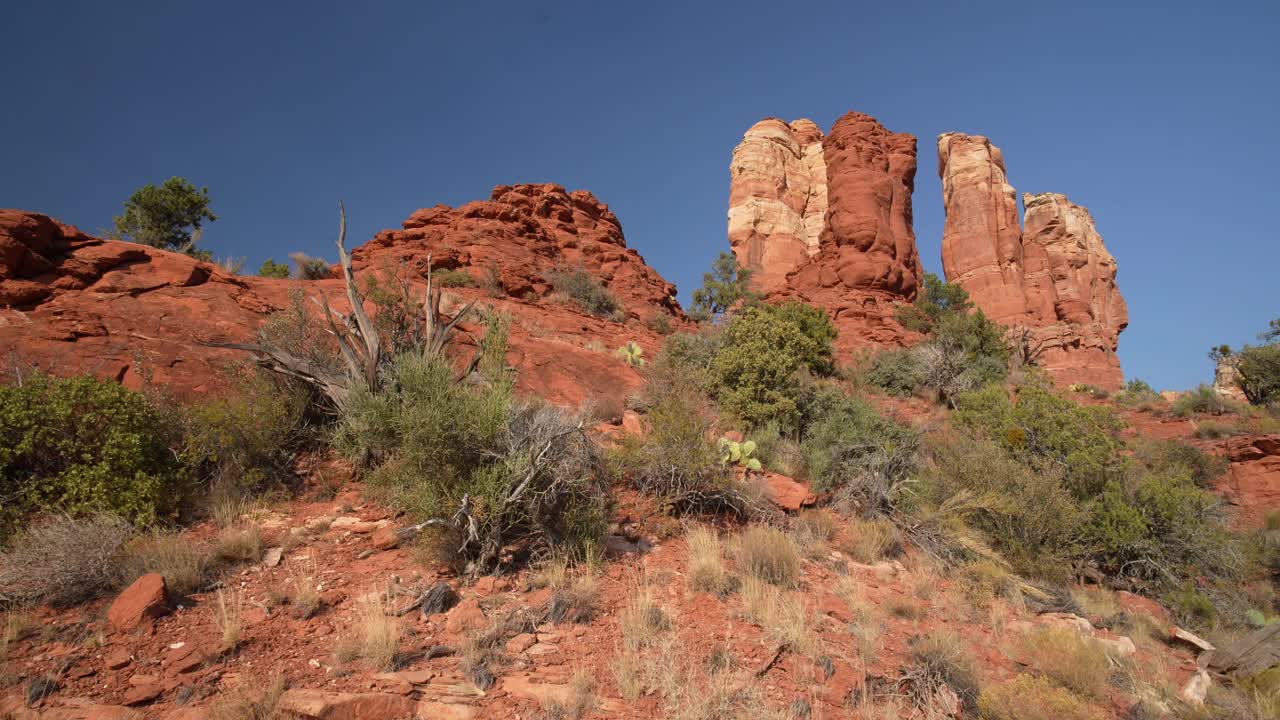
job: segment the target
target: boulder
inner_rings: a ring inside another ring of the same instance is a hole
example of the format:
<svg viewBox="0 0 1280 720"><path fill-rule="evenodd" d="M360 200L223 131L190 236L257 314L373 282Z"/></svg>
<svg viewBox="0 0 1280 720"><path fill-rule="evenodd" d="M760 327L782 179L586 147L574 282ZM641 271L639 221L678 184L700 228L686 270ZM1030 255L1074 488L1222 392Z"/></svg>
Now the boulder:
<svg viewBox="0 0 1280 720"><path fill-rule="evenodd" d="M169 613L170 609L166 584L162 574L150 573L139 578L118 595L108 610L108 624L117 631L129 631Z"/></svg>
<svg viewBox="0 0 1280 720"><path fill-rule="evenodd" d="M807 485L780 474L765 471L764 478L766 493L770 501L780 508L787 511L796 511L804 507L814 504L816 497Z"/></svg>

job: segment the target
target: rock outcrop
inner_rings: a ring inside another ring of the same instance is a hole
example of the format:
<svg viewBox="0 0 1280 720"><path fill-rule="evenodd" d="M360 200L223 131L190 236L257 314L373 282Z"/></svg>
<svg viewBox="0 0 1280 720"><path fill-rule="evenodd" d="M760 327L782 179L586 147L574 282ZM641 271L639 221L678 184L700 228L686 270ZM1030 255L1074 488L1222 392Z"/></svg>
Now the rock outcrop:
<svg viewBox="0 0 1280 720"><path fill-rule="evenodd" d="M512 315L509 362L517 371L517 386L569 405L592 398L618 400L641 385L639 373L608 351L634 340L652 357L659 345L658 322L677 330L685 321L672 287L627 246L617 217L589 193L547 184L495 188L492 199L453 208L438 206L414 212L402 229L385 231L352 252L357 273L363 277L391 271L419 283L429 260L436 269L461 269L485 287L456 287L446 291L458 301L475 298ZM62 375L86 373L118 380L132 389L151 381L184 396L201 396L234 383L230 370L247 359L241 353L207 347L198 341L225 342L249 340L271 314L289 308L296 290L309 297L324 293L336 309L342 309L344 294L340 279L305 281L239 276L188 256L131 243L95 238L41 214L0 209L0 348L6 348L5 365L37 366ZM598 279L618 301L622 309L616 318L598 318L552 298L548 275L557 270L581 268Z"/></svg>
<svg viewBox="0 0 1280 720"><path fill-rule="evenodd" d="M1088 211L1057 193L1024 194L1025 220L1019 224L1016 192L1008 181L1002 153L987 138L947 132L938 138L938 157L946 220L943 239L943 265L947 280L960 285L989 317L1005 325L1029 329L1040 354L1038 362L1059 384L1083 383L1114 390L1123 383L1117 352L1119 335L1128 324L1127 309L1116 284L1116 262L1107 251Z"/></svg>
<svg viewBox="0 0 1280 720"><path fill-rule="evenodd" d="M753 125L735 151L732 162L729 220L730 244L741 265L752 270L754 288L772 298L795 298L827 309L840 331L838 352L872 344L904 344L911 336L892 319L896 304L914 299L922 274L913 231L911 198L916 167L916 143L913 135L890 132L869 115L851 112L839 118L825 138L810 120L796 120L789 124L772 118Z"/></svg>

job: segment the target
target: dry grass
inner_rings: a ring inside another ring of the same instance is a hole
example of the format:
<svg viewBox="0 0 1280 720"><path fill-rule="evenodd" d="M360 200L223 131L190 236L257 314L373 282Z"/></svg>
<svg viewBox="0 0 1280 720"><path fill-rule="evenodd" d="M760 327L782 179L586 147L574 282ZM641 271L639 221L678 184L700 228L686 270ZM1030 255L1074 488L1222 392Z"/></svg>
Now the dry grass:
<svg viewBox="0 0 1280 720"><path fill-rule="evenodd" d="M124 579L128 583L145 574L158 573L164 577L168 589L180 596L190 595L203 589L208 579L209 565L209 556L205 549L192 543L189 539L172 532L156 532L136 539L127 546L126 553Z"/></svg>
<svg viewBox="0 0 1280 720"><path fill-rule="evenodd" d="M567 557L561 554L555 554L538 563L531 575L529 581L532 587L537 588L547 587L555 590L566 586L570 577L569 567L570 563Z"/></svg>
<svg viewBox="0 0 1280 720"><path fill-rule="evenodd" d="M372 591L357 600L352 623L344 634L340 636L335 654L338 663L345 663L362 658L380 671L394 670L398 659L399 644L403 630L398 618L387 615L386 603L381 593Z"/></svg>
<svg viewBox="0 0 1280 720"><path fill-rule="evenodd" d="M792 651L805 656L815 656L819 648L818 638L813 629L813 616L803 603L800 594L782 591L754 577L744 579L741 594L743 601L743 612L747 619L761 627L765 634L775 641L788 643Z"/></svg>
<svg viewBox="0 0 1280 720"><path fill-rule="evenodd" d="M232 650L238 646L241 640L242 632L242 622L243 596L239 592L219 590L216 596L215 621L219 630L222 649L226 651Z"/></svg>
<svg viewBox="0 0 1280 720"><path fill-rule="evenodd" d="M981 689L974 659L965 642L954 633L937 632L915 638L911 644L911 656L914 668L924 676L928 694L932 695L933 689L939 683L944 684L954 691L964 705L967 713L973 713Z"/></svg>
<svg viewBox="0 0 1280 720"><path fill-rule="evenodd" d="M554 622L580 623L589 622L595 614L599 601L599 592L598 583L593 575L584 574L562 584L553 594L549 611L549 619Z"/></svg>
<svg viewBox="0 0 1280 720"><path fill-rule="evenodd" d="M897 597L896 596L888 599L885 603L886 610L892 616L899 619L919 621L927 615L927 609L920 604L908 598Z"/></svg>
<svg viewBox="0 0 1280 720"><path fill-rule="evenodd" d="M873 663L879 651L882 632L881 624L876 620L874 605L867 600L863 588L852 578L845 576L838 579L835 586L835 593L848 607L853 617L847 628L854 640L858 656L866 664Z"/></svg>
<svg viewBox="0 0 1280 720"><path fill-rule="evenodd" d="M699 526L691 528L686 536L689 555L688 566L688 575L689 585L692 590L712 593L721 596L727 595L733 589L734 579L726 569L723 559L723 547L719 537L714 530Z"/></svg>
<svg viewBox="0 0 1280 720"><path fill-rule="evenodd" d="M3 623L0 627L0 662L5 661L13 644L33 635L37 632L39 626L29 614L13 612L5 614Z"/></svg>
<svg viewBox="0 0 1280 720"><path fill-rule="evenodd" d="M570 682L570 691L568 697L563 700L550 699L543 703L543 717L547 720L582 720L591 714L598 703L595 679L584 669L580 669L574 673Z"/></svg>
<svg viewBox="0 0 1280 720"><path fill-rule="evenodd" d="M791 534L796 544L803 552L805 556L811 559L816 559L826 556L829 551L828 545L837 534L838 526L835 518L829 511L817 509L803 510L795 519Z"/></svg>
<svg viewBox="0 0 1280 720"><path fill-rule="evenodd" d="M843 541L838 545L838 549L847 554L856 561L865 564L878 562L899 552L900 544L896 529L889 520L882 518L867 520L851 518L848 523Z"/></svg>
<svg viewBox="0 0 1280 720"><path fill-rule="evenodd" d="M319 609L321 604L320 595L320 583L317 570L313 560L294 564L290 572L288 596L294 615L301 619L310 619Z"/></svg>
<svg viewBox="0 0 1280 720"><path fill-rule="evenodd" d="M1033 668L1045 677L1066 688L1084 696L1098 698L1105 694L1110 673L1110 663L1103 645L1071 628L1042 628L1031 632L1022 639L1022 650Z"/></svg>
<svg viewBox="0 0 1280 720"><path fill-rule="evenodd" d="M648 587L637 590L620 613L619 623L625 650L629 652L636 652L650 645L662 634L673 628L673 621L668 611L655 601Z"/></svg>
<svg viewBox="0 0 1280 720"><path fill-rule="evenodd" d="M232 690L222 693L207 707L207 720L274 720L277 716L276 707L287 686L282 676L275 676L269 680L262 691L255 693L254 688L258 687L257 683L246 680Z"/></svg>
<svg viewBox="0 0 1280 720"><path fill-rule="evenodd" d="M798 581L801 567L801 558L795 543L788 535L777 529L766 525L756 525L747 529L737 539L735 557L740 569L747 575L780 587L794 587Z"/></svg>
<svg viewBox="0 0 1280 720"><path fill-rule="evenodd" d="M996 598L1004 598L1016 604L1021 602L1020 580L1006 568L991 560L981 559L966 564L956 575L955 580L962 596L975 608L988 609Z"/></svg>
<svg viewBox="0 0 1280 720"><path fill-rule="evenodd" d="M1100 708L1093 706L1070 691L1054 684L1046 679L1020 674L1013 680L989 687L983 690L979 697L978 704L980 715L984 720L1105 720L1108 714Z"/></svg>
<svg viewBox="0 0 1280 720"><path fill-rule="evenodd" d="M243 524L224 528L219 534L215 542L213 556L222 561L232 563L247 563L256 562L262 557L263 545L261 531L256 525L248 524Z"/></svg>

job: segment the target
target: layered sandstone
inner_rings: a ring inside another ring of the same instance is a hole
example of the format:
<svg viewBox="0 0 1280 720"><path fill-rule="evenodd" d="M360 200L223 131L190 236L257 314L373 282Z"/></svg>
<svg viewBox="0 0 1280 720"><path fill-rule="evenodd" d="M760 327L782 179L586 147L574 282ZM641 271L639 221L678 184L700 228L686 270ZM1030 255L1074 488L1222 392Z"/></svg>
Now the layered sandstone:
<svg viewBox="0 0 1280 720"><path fill-rule="evenodd" d="M634 340L652 357L661 338L646 322L663 316L676 329L684 322L673 288L626 246L618 219L588 192L567 192L554 184L498 187L490 200L454 208L439 206L415 212L400 230L386 231L353 252L358 276L392 271L420 284L429 256L435 268L461 268L489 287L449 289L456 301L477 299L512 315L509 362L517 371L517 387L566 403L623 397L642 382L636 370L597 348L613 349ZM245 361L245 355L200 344L249 340L269 316L290 306L294 293L313 298L322 293L340 310L345 296L340 280L284 280L236 275L188 256L135 244L93 237L41 214L0 209L0 342L6 365L35 366L63 375L86 373L119 380L132 389L151 381L184 396L198 396L234 386L234 368ZM624 308L620 318L601 319L549 298L551 271L581 268L599 278Z"/></svg>
<svg viewBox="0 0 1280 720"><path fill-rule="evenodd" d="M1001 324L1032 330L1032 339L1039 351L1038 363L1060 384L1084 383L1115 390L1124 382L1117 355L1118 337L1128 323L1126 306L1116 284L1116 263L1105 246L1088 211L1058 193L1024 194L1025 222L1019 223L1016 191L1008 181L1002 152L985 137L946 132L937 141L945 214L942 261L947 280L964 288L979 308Z"/></svg>
<svg viewBox="0 0 1280 720"><path fill-rule="evenodd" d="M840 118L825 138L812 122L769 119L753 125L735 151L732 162L729 221L730 243L739 263L753 271L754 288L773 298L796 298L828 310L841 333L836 348L843 351L871 344L904 344L911 335L892 319L896 305L914 299L922 274L913 231L911 198L916 167L916 144L913 135L890 132L869 115L851 112Z"/></svg>

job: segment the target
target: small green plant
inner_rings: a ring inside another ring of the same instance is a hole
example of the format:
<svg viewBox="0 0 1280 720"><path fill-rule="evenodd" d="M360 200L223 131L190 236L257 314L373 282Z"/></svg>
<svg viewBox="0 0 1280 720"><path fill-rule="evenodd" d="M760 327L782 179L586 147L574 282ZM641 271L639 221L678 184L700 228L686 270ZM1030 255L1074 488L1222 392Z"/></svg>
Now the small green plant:
<svg viewBox="0 0 1280 720"><path fill-rule="evenodd" d="M646 363L643 353L643 348L633 341L628 341L625 345L619 348L615 351L615 355L631 367L644 367Z"/></svg>
<svg viewBox="0 0 1280 720"><path fill-rule="evenodd" d="M568 300L590 314L602 317L612 317L621 311L620 305L611 293L594 277L583 268L552 272L548 278L556 291Z"/></svg>
<svg viewBox="0 0 1280 720"><path fill-rule="evenodd" d="M451 268L438 270L432 272L432 282L443 288L466 288L479 287L480 283L472 274L460 268Z"/></svg>
<svg viewBox="0 0 1280 720"><path fill-rule="evenodd" d="M756 442L749 440L740 442L725 438L721 438L718 443L721 463L727 465L738 465L750 471L758 472L762 470L762 466L759 460L753 456L756 449Z"/></svg>
<svg viewBox="0 0 1280 720"><path fill-rule="evenodd" d="M711 271L703 274L703 285L694 291L690 314L692 318L700 322L706 322L720 318L739 302L757 300L758 296L749 290L751 271L739 265L735 256L731 253L722 251L713 263Z"/></svg>
<svg viewBox="0 0 1280 720"><path fill-rule="evenodd" d="M261 265L258 271L258 276L271 278L282 279L289 277L289 269L287 264L275 262L273 258L267 258Z"/></svg>
<svg viewBox="0 0 1280 720"><path fill-rule="evenodd" d="M194 248L204 221L216 221L216 217L209 209L208 188L198 189L182 177L171 177L160 185L147 184L133 193L124 204L125 210L123 214L114 218L113 236L150 246L198 255L201 251Z"/></svg>

